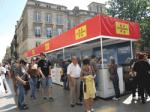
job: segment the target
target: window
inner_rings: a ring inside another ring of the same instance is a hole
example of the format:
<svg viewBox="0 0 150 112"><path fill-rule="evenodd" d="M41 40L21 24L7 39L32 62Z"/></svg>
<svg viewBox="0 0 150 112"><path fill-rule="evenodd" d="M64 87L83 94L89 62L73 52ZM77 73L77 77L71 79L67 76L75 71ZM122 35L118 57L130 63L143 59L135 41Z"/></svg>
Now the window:
<svg viewBox="0 0 150 112"><path fill-rule="evenodd" d="M63 17L59 15L57 15L57 23L58 25L62 25L63 23Z"/></svg>
<svg viewBox="0 0 150 112"><path fill-rule="evenodd" d="M35 3L35 6L39 7L40 5L41 4Z"/></svg>
<svg viewBox="0 0 150 112"><path fill-rule="evenodd" d="M47 14L46 18L46 22L49 23L53 22L52 21L51 15L49 14Z"/></svg>
<svg viewBox="0 0 150 112"><path fill-rule="evenodd" d="M35 20L36 22L40 22L41 20L41 16L39 12L36 12L35 15Z"/></svg>
<svg viewBox="0 0 150 112"><path fill-rule="evenodd" d="M47 5L47 8L51 8L51 6L49 5Z"/></svg>
<svg viewBox="0 0 150 112"><path fill-rule="evenodd" d="M60 35L62 33L62 29L58 28L57 30L57 34Z"/></svg>
<svg viewBox="0 0 150 112"><path fill-rule="evenodd" d="M61 7L59 6L57 6L57 10L61 10Z"/></svg>
<svg viewBox="0 0 150 112"><path fill-rule="evenodd" d="M41 27L40 26L36 26L35 29L35 37L40 37L41 35Z"/></svg>
<svg viewBox="0 0 150 112"><path fill-rule="evenodd" d="M53 37L52 36L52 28L48 27L46 30L46 34L47 38Z"/></svg>
<svg viewBox="0 0 150 112"><path fill-rule="evenodd" d="M36 41L36 47L40 45L41 43L42 42Z"/></svg>

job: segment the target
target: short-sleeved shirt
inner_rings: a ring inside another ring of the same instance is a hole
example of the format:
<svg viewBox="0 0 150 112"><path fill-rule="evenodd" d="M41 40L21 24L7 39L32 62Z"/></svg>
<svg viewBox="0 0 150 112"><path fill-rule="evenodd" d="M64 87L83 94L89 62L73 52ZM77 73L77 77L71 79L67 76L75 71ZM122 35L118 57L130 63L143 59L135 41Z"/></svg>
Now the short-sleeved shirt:
<svg viewBox="0 0 150 112"><path fill-rule="evenodd" d="M0 77L1 75L2 79L6 79L5 78L6 69L4 67L0 67Z"/></svg>
<svg viewBox="0 0 150 112"><path fill-rule="evenodd" d="M22 72L24 71L22 67L17 67L14 72L15 76L23 77L22 76L26 73Z"/></svg>
<svg viewBox="0 0 150 112"><path fill-rule="evenodd" d="M67 74L74 78L79 78L80 77L81 69L79 65L77 65L79 64L75 65L73 63L69 64L69 65L67 69Z"/></svg>
<svg viewBox="0 0 150 112"><path fill-rule="evenodd" d="M5 65L5 68L8 73L9 70L9 66L7 65Z"/></svg>
<svg viewBox="0 0 150 112"><path fill-rule="evenodd" d="M89 66L83 65L82 68L81 72L81 76L87 76L92 75L93 77L93 73L90 65Z"/></svg>
<svg viewBox="0 0 150 112"><path fill-rule="evenodd" d="M49 74L49 67L51 67L51 64L49 60L47 60L41 59L38 63L38 67L40 67L42 72L44 75L45 76L47 77Z"/></svg>
<svg viewBox="0 0 150 112"><path fill-rule="evenodd" d="M26 72L24 68L20 67L16 67L15 71L14 72L15 76L19 76L22 80L25 80L26 74L25 76L25 72ZM20 82L18 82L18 84L23 84Z"/></svg>
<svg viewBox="0 0 150 112"><path fill-rule="evenodd" d="M90 63L90 65L92 69L93 74L96 75L97 75L98 70L96 61L95 60L91 60Z"/></svg>

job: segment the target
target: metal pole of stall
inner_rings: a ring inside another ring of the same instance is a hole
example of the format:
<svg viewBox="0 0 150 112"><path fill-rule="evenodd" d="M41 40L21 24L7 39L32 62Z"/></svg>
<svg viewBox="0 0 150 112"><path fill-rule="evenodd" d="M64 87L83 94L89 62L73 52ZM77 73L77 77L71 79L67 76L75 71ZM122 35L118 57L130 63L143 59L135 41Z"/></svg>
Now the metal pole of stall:
<svg viewBox="0 0 150 112"><path fill-rule="evenodd" d="M103 41L102 43L103 38L101 36L100 40L101 50L101 55L102 65L101 63L102 67L103 68L104 68L103 55Z"/></svg>
<svg viewBox="0 0 150 112"><path fill-rule="evenodd" d="M63 62L65 59L65 48L63 48Z"/></svg>
<svg viewBox="0 0 150 112"><path fill-rule="evenodd" d="M130 43L131 49L131 57L133 60L133 41L131 39Z"/></svg>

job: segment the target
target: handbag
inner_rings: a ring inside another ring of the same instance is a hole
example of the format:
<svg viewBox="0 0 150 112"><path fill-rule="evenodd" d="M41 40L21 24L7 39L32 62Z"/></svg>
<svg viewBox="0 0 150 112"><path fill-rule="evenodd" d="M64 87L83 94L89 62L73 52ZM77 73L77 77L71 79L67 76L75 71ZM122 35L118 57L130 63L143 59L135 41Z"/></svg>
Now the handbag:
<svg viewBox="0 0 150 112"><path fill-rule="evenodd" d="M24 84L24 88L26 92L27 91L30 90L29 79L27 75L25 75L24 81L28 82L26 84L25 86Z"/></svg>
<svg viewBox="0 0 150 112"><path fill-rule="evenodd" d="M62 82L66 81L67 76L65 75L61 75L61 77L60 81Z"/></svg>

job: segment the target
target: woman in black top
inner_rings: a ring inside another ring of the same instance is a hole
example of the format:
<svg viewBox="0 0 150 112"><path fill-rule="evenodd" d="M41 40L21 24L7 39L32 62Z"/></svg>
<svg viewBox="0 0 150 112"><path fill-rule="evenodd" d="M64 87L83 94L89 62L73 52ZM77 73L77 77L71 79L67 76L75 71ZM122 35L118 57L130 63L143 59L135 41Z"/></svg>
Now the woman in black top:
<svg viewBox="0 0 150 112"><path fill-rule="evenodd" d="M114 96L113 100L119 100L120 94L119 83L119 79L117 71L117 64L115 64L115 59L111 59L111 64L107 66L109 66L110 78L110 79L113 83L114 88L115 92L115 98Z"/></svg>

